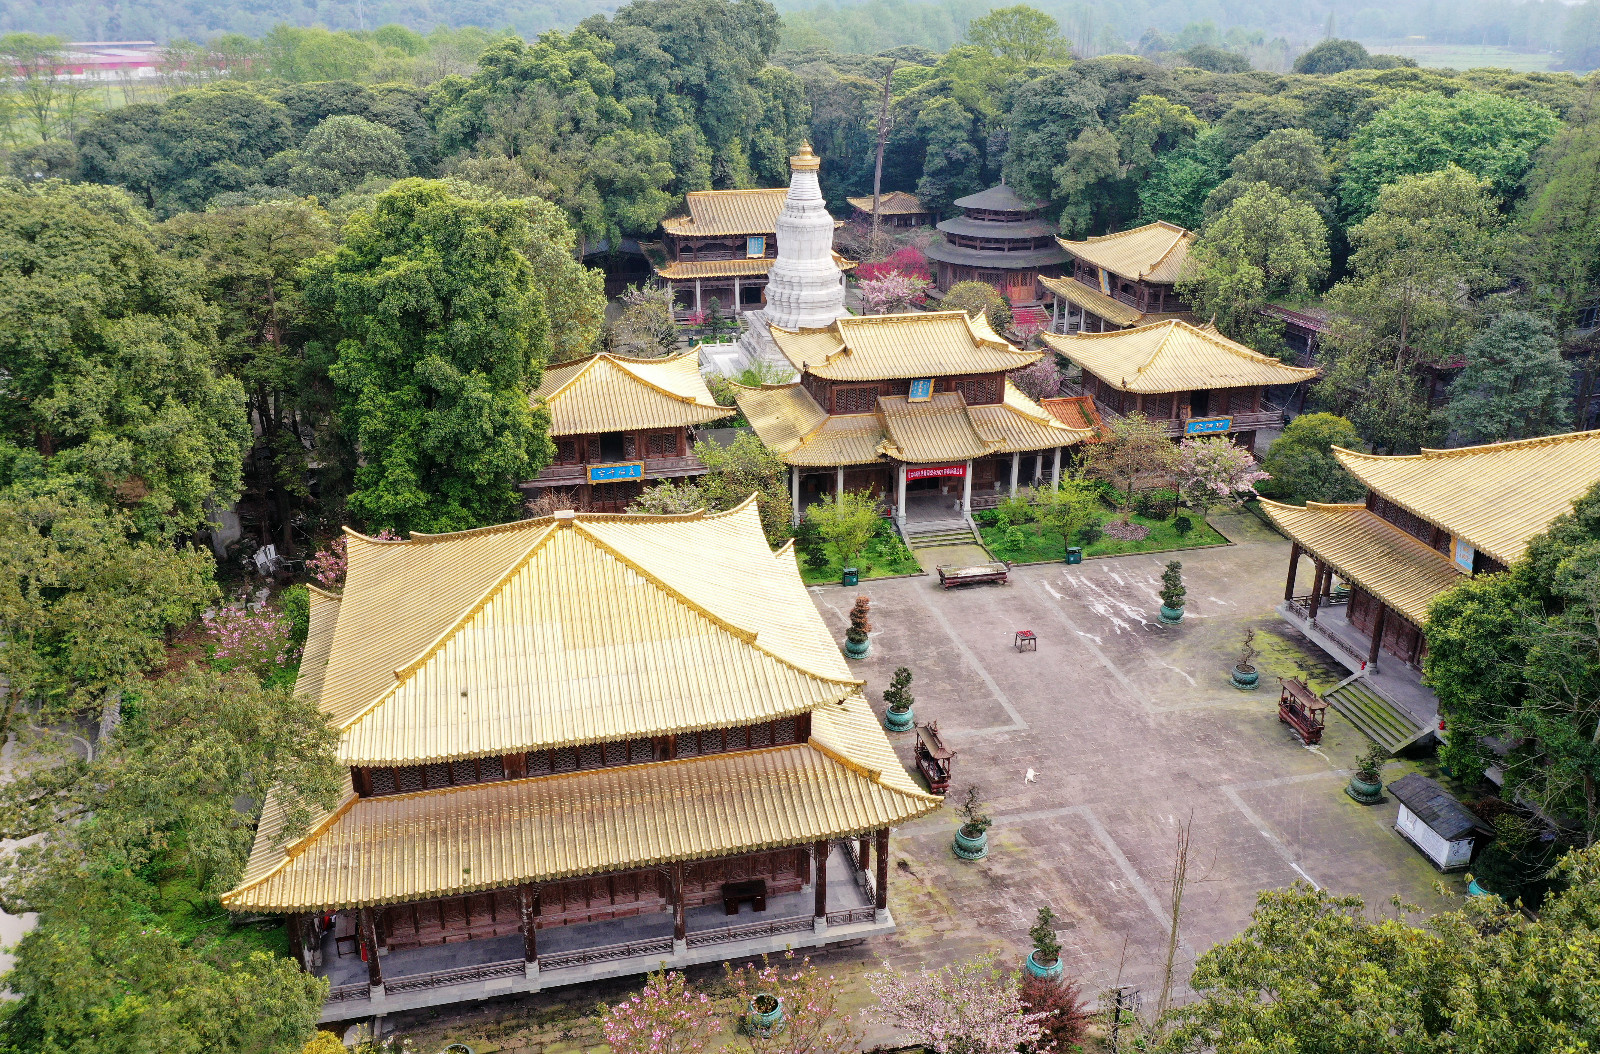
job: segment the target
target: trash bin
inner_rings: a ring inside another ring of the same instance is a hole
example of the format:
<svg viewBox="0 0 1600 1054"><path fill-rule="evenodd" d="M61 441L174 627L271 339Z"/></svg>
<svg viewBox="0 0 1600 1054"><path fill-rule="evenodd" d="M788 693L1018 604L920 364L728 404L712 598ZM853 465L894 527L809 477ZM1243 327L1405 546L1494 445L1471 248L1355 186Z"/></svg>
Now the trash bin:
<svg viewBox="0 0 1600 1054"><path fill-rule="evenodd" d="M841 586L854 586L858 585L859 579L858 569L854 567L847 567L842 570Z"/></svg>
<svg viewBox="0 0 1600 1054"><path fill-rule="evenodd" d="M1082 563L1082 547L1071 546L1066 548L1066 563L1070 565Z"/></svg>

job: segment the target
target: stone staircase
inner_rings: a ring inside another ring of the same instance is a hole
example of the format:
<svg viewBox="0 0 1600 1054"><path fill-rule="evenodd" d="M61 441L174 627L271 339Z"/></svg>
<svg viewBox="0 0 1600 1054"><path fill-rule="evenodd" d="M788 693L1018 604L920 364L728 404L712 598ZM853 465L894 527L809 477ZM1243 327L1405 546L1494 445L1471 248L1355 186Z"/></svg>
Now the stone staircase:
<svg viewBox="0 0 1600 1054"><path fill-rule="evenodd" d="M1429 734L1433 730L1418 725L1415 719L1364 684L1361 678L1353 678L1324 696L1325 700L1372 740L1394 754Z"/></svg>
<svg viewBox="0 0 1600 1054"><path fill-rule="evenodd" d="M908 545L914 550L953 546L967 546L976 545L982 548L982 541L976 530L967 520L949 519L906 523L903 532Z"/></svg>

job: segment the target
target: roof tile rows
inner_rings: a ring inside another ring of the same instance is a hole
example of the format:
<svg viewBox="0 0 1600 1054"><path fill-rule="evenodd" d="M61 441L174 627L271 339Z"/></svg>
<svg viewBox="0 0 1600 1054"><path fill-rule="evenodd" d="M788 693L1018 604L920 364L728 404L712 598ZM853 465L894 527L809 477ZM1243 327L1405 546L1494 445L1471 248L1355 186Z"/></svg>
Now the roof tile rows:
<svg viewBox="0 0 1600 1054"><path fill-rule="evenodd" d="M1045 333L1040 335L1047 344L1105 382L1126 392L1153 394L1205 389L1291 384L1316 378L1317 369L1288 366L1278 359L1255 352L1208 327L1199 327L1178 318L1129 329L1067 335Z"/></svg>
<svg viewBox="0 0 1600 1054"><path fill-rule="evenodd" d="M667 232L681 236L732 236L774 233L788 192L788 187L759 189L692 191L685 195L689 216L663 219L662 226Z"/></svg>
<svg viewBox="0 0 1600 1054"><path fill-rule="evenodd" d="M601 353L589 358L547 367L540 385L533 397L536 405L542 402L552 415L551 434L556 437L617 431L702 425L733 414L733 409L717 405L699 370L697 353L690 352L665 358L645 359Z"/></svg>
<svg viewBox="0 0 1600 1054"><path fill-rule="evenodd" d="M1164 220L1116 233L1080 240L1058 239L1063 248L1079 259L1130 280L1172 284L1184 276L1195 234Z"/></svg>
<svg viewBox="0 0 1600 1054"><path fill-rule="evenodd" d="M773 328L773 338L796 370L830 380L882 380L1006 371L1033 364L1042 354L1017 349L996 335L985 319L973 320L962 310L841 318L826 329L789 332Z"/></svg>

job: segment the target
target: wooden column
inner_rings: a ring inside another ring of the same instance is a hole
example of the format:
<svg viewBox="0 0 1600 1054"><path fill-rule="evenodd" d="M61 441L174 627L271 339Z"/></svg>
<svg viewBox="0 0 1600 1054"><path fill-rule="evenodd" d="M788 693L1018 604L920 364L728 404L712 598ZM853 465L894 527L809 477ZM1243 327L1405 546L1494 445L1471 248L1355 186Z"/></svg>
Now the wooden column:
<svg viewBox="0 0 1600 1054"><path fill-rule="evenodd" d="M889 828L883 828L876 832L876 849L877 853L876 874L875 907L879 912L887 910L887 889L889 874Z"/></svg>
<svg viewBox="0 0 1600 1054"><path fill-rule="evenodd" d="M1318 612L1322 591L1322 585L1325 569L1320 559L1315 559L1316 570L1309 607L1309 618L1314 621Z"/></svg>
<svg viewBox="0 0 1600 1054"><path fill-rule="evenodd" d="M1389 610L1387 605L1381 601L1378 601L1378 608L1373 627L1367 662L1369 667L1375 667L1379 656Z"/></svg>
<svg viewBox="0 0 1600 1054"><path fill-rule="evenodd" d="M740 277L736 274L733 278L733 295L734 307L733 314L737 315L738 313L742 312Z"/></svg>
<svg viewBox="0 0 1600 1054"><path fill-rule="evenodd" d="M792 526L798 526L801 520L800 503L800 472L798 466L790 466L791 480L792 520Z"/></svg>
<svg viewBox="0 0 1600 1054"><path fill-rule="evenodd" d="M702 303L702 283L700 278L695 279L695 310L697 314L703 312Z"/></svg>
<svg viewBox="0 0 1600 1054"><path fill-rule="evenodd" d="M1015 497L1017 491L1018 483L1020 459L1020 451L1014 451L1012 457L1011 464L1010 487L1009 492L1011 497Z"/></svg>
<svg viewBox="0 0 1600 1054"><path fill-rule="evenodd" d="M845 470L843 465L839 465L836 470L836 493L835 495L836 503L841 503L843 494L845 489Z"/></svg>
<svg viewBox="0 0 1600 1054"><path fill-rule="evenodd" d="M973 470L973 461L969 459L965 463L965 471L963 479L963 487L961 508L964 513L970 513L971 507L972 478Z"/></svg>
<svg viewBox="0 0 1600 1054"><path fill-rule="evenodd" d="M1291 554L1289 564L1284 596L1286 602L1293 600L1298 564L1302 554L1301 547L1297 541L1291 543Z"/></svg>
<svg viewBox="0 0 1600 1054"><path fill-rule="evenodd" d="M364 907L359 910L358 923L361 943L366 952L370 986L381 989L383 982L376 928L376 914L373 908Z"/></svg>
<svg viewBox="0 0 1600 1054"><path fill-rule="evenodd" d="M536 964L538 960L537 943L537 921L541 908L541 890L537 884L525 884L519 887L519 897L520 919L524 942L524 957L526 963Z"/></svg>
<svg viewBox="0 0 1600 1054"><path fill-rule="evenodd" d="M906 519L906 505L907 465L904 461L896 463L896 474L897 516L903 524Z"/></svg>
<svg viewBox="0 0 1600 1054"><path fill-rule="evenodd" d="M862 872L866 872L870 865L870 858L872 838L871 833L864 833L858 837L858 851L857 866Z"/></svg>
<svg viewBox="0 0 1600 1054"><path fill-rule="evenodd" d="M825 926L827 891L827 860L829 853L829 841L817 841L814 846L814 915L817 922Z"/></svg>
<svg viewBox="0 0 1600 1054"><path fill-rule="evenodd" d="M308 970L309 966L306 939L307 926L305 914L290 914L286 920L291 956L301 968L303 972Z"/></svg>
<svg viewBox="0 0 1600 1054"><path fill-rule="evenodd" d="M1054 450L1054 454L1052 474L1052 490L1059 490L1061 474L1062 450L1064 448L1058 446Z"/></svg>
<svg viewBox="0 0 1600 1054"><path fill-rule="evenodd" d="M682 862L672 864L671 875L671 888L674 916L674 942L686 942L686 910L684 884L684 867Z"/></svg>

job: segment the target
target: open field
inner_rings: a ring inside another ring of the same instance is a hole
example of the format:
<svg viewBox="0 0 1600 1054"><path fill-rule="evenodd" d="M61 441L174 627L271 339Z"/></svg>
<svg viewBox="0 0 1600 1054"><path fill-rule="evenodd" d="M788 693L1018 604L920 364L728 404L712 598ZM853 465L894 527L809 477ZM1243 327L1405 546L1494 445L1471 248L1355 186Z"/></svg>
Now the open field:
<svg viewBox="0 0 1600 1054"><path fill-rule="evenodd" d="M1415 59L1423 67L1463 70L1484 67L1502 68L1520 72L1548 71L1555 68L1558 60L1552 53L1524 51L1499 46L1477 45L1386 45L1365 45L1374 53L1392 54Z"/></svg>

